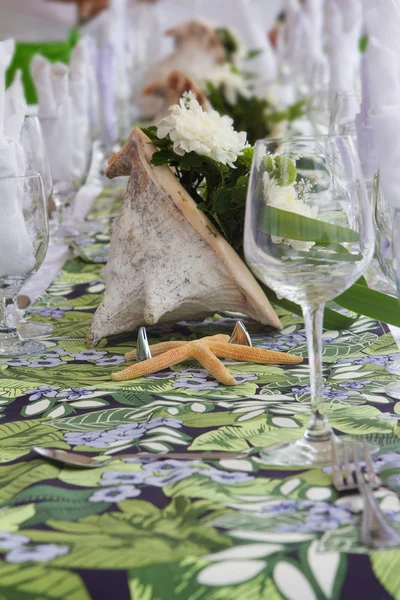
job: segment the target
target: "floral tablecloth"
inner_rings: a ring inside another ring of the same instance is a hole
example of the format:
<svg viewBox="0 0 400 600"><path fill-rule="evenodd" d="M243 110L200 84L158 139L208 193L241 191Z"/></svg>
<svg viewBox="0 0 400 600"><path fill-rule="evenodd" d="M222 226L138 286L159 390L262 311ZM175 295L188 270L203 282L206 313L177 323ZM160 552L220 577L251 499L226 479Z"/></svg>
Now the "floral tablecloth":
<svg viewBox="0 0 400 600"><path fill-rule="evenodd" d="M54 324L54 335L46 340L46 356L0 361L0 599L123 600L314 600L366 598L375 599L400 598L400 551L369 552L358 543L360 499L358 495L337 496L332 487L329 469L272 470L259 462L257 449L268 444L298 437L307 422L310 406L307 360L301 366L283 367L228 363L239 385L231 389L220 386L196 362L132 382L112 382L109 374L124 364L124 353L134 347L134 335L107 342L94 350L85 348L84 340L92 315L102 296L101 260L106 258L108 239L104 232L74 245L78 258L68 261L41 301L30 311L32 320ZM325 391L329 417L337 433L364 437L380 444L382 452L374 461L383 478L400 474L399 404L385 395L385 386L394 379L387 369L400 355L386 326L362 317L350 330L324 332ZM250 321L245 322L257 346L307 355L303 321L295 315L279 311L285 329L278 334ZM34 456L31 446L55 447L97 454L120 448L126 457L94 470L69 469ZM150 340L191 339L215 333L231 332L236 319L226 314L198 323L186 321L170 328L149 327ZM376 492L385 511L400 528L400 502L396 493L383 488ZM190 460L190 451L249 451L246 459ZM113 191L99 197L93 217L109 220L115 210ZM188 462L162 458L157 454L168 450L188 453ZM134 458L138 449L152 453L149 459Z"/></svg>

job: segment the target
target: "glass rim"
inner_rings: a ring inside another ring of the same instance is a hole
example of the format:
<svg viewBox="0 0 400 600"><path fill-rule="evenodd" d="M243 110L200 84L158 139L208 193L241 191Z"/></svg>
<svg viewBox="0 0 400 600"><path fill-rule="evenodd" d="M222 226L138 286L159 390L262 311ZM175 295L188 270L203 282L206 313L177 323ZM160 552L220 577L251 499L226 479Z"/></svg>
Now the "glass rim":
<svg viewBox="0 0 400 600"><path fill-rule="evenodd" d="M32 172L28 172L28 174L19 176L20 175L8 177L0 177L0 183L8 181L28 180L31 179L39 179L43 181L42 175L40 172L36 171L30 171Z"/></svg>
<svg viewBox="0 0 400 600"><path fill-rule="evenodd" d="M344 139L348 140L353 144L352 136L347 134L320 134L316 135L304 136L300 135L286 136L279 138L263 138L255 141L254 148L258 145L266 145L270 143L279 143L292 141L293 142L311 142L326 141L330 139Z"/></svg>

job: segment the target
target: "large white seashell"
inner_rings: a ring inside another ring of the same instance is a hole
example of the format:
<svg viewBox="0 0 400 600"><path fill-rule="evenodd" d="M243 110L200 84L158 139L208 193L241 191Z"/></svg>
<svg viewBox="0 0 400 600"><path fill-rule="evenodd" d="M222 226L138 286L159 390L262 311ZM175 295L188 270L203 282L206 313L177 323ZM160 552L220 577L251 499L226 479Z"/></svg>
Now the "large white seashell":
<svg viewBox="0 0 400 600"><path fill-rule="evenodd" d="M102 273L106 286L104 300L95 313L87 341L89 345L96 345L102 338L134 330L139 326L159 323L201 319L220 311L231 311L245 314L264 324L269 324L281 330L281 323L258 283L234 250L216 229L179 182L168 166L154 167L149 163L155 148L141 129L135 129L120 153L111 158L107 173L110 178L131 174L126 196L112 228L109 260Z"/></svg>

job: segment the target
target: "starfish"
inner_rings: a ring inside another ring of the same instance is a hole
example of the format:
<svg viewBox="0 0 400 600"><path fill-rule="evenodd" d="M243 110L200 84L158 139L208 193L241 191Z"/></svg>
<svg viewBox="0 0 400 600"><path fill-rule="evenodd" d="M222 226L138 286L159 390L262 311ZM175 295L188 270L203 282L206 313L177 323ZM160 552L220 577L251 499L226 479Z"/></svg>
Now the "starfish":
<svg viewBox="0 0 400 600"><path fill-rule="evenodd" d="M302 357L274 351L229 343L229 336L221 335L216 335L193 341L164 342L150 347L153 358L133 365L121 371L111 374L111 378L116 381L122 381L134 379L160 371L190 359L195 359L218 381L222 384L228 386L236 385L235 379L218 357L261 364L298 364L302 362ZM126 360L136 359L136 350L125 355Z"/></svg>

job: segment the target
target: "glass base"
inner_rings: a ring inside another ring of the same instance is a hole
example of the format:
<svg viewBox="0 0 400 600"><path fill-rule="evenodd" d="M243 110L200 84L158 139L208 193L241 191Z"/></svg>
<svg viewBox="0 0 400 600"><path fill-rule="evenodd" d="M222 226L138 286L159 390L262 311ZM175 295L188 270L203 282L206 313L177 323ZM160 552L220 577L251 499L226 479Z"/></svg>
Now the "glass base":
<svg viewBox="0 0 400 600"><path fill-rule="evenodd" d="M399 381L389 384L385 389L385 393L390 397L397 400L400 400L400 381Z"/></svg>
<svg viewBox="0 0 400 600"><path fill-rule="evenodd" d="M16 341L5 343L3 339L0 348L0 357L12 357L29 355L43 355L46 351L46 346L42 343L33 341L25 340L21 340L17 339Z"/></svg>
<svg viewBox="0 0 400 600"><path fill-rule="evenodd" d="M297 467L330 466L332 463L332 439L335 439L336 451L339 463L343 464L346 454L351 461L353 457L353 448L355 447L360 461L364 459L364 449L362 444L350 439L333 436L329 441L311 442L303 438L294 442L284 442L265 447L260 452L260 456L263 464L274 466L289 466ZM376 454L379 450L379 446L374 444L368 444L371 455Z"/></svg>
<svg viewBox="0 0 400 600"><path fill-rule="evenodd" d="M33 338L40 337L52 334L54 329L53 325L49 324L41 323L28 322L24 322L17 325L18 332L25 338L29 340L29 339Z"/></svg>
<svg viewBox="0 0 400 600"><path fill-rule="evenodd" d="M386 371L394 375L400 376L400 361L398 360L396 360L386 366Z"/></svg>
<svg viewBox="0 0 400 600"><path fill-rule="evenodd" d="M81 232L73 225L62 224L54 229L51 233L51 242L59 244L68 244L75 238L79 236Z"/></svg>

